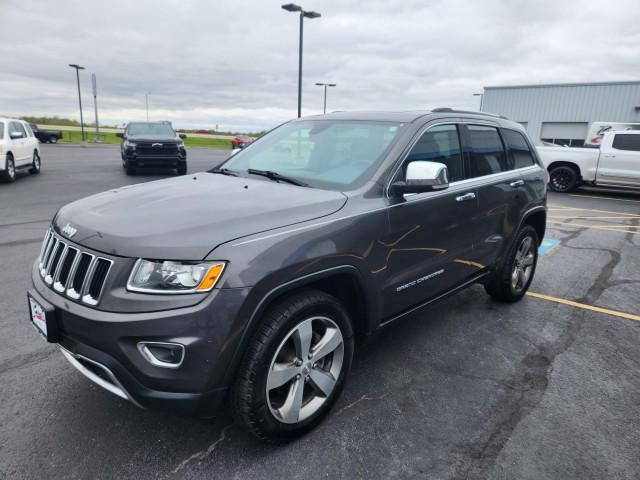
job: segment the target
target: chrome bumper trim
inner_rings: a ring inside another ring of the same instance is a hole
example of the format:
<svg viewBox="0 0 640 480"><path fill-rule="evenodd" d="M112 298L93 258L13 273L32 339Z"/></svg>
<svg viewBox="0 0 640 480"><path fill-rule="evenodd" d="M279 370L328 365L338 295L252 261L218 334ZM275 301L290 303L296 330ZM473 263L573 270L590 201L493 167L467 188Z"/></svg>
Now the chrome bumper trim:
<svg viewBox="0 0 640 480"><path fill-rule="evenodd" d="M144 408L132 398L116 378L110 369L98 362L78 354L75 354L67 350L63 347L60 347L61 352L70 363L81 373L96 384L119 397L129 401L140 408ZM106 381L88 369L77 360L79 359L88 362L98 367L105 373L112 383Z"/></svg>

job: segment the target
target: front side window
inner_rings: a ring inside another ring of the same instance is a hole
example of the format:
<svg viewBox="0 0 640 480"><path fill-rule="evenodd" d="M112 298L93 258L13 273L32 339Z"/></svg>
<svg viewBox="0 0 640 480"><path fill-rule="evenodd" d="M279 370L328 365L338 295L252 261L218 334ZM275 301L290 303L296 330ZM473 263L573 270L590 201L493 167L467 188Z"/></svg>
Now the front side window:
<svg viewBox="0 0 640 480"><path fill-rule="evenodd" d="M636 151L640 151L640 134L615 134L612 146L616 149L621 150Z"/></svg>
<svg viewBox="0 0 640 480"><path fill-rule="evenodd" d="M467 151L469 160L469 177L473 178L502 172L509 170L506 155L500 136L496 127L473 125L468 125L467 129L469 136L470 146L467 147Z"/></svg>
<svg viewBox="0 0 640 480"><path fill-rule="evenodd" d="M9 129L9 133L21 133L25 138L26 136L26 132L22 125L18 122L10 122Z"/></svg>
<svg viewBox="0 0 640 480"><path fill-rule="evenodd" d="M521 133L513 130L503 129L502 131L504 140L508 148L509 152L511 167L515 169L522 168L534 165L535 161L529 146L524 137Z"/></svg>
<svg viewBox="0 0 640 480"><path fill-rule="evenodd" d="M28 124L24 124L21 126L23 126L26 132L28 137L32 137L34 136L30 126Z"/></svg>
<svg viewBox="0 0 640 480"><path fill-rule="evenodd" d="M368 121L316 120L290 122L272 131L232 157L222 167L246 175L248 169L272 171L301 181L314 187L336 190L347 190L368 179L370 175L380 163L403 125L399 123Z"/></svg>
<svg viewBox="0 0 640 480"><path fill-rule="evenodd" d="M455 125L439 125L430 128L421 136L410 152L406 159L405 165L412 161L429 161L441 163L447 165L449 176L449 181L453 182L464 179L464 170L460 144L457 128Z"/></svg>

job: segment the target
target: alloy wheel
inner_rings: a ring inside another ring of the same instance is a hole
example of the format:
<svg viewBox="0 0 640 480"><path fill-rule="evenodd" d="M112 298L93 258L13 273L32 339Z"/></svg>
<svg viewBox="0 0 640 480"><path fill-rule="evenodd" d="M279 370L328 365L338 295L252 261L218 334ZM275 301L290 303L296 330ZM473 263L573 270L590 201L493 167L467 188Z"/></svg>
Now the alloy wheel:
<svg viewBox="0 0 640 480"><path fill-rule="evenodd" d="M535 243L532 237L525 236L518 247L515 256L513 269L511 279L511 286L514 293L520 293L525 289L532 275L535 257Z"/></svg>
<svg viewBox="0 0 640 480"><path fill-rule="evenodd" d="M278 421L289 424L294 424L305 420L318 411L327 400L335 388L342 369L344 357L344 342L342 332L336 323L328 317L316 316L301 321L288 333L278 347L270 365L266 385L266 398L271 413Z"/></svg>

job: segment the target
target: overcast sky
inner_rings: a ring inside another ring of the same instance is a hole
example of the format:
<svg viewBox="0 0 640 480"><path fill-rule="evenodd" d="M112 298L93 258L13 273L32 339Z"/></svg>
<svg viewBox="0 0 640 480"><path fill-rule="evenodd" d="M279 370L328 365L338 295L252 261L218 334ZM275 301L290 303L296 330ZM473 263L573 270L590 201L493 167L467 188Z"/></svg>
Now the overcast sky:
<svg viewBox="0 0 640 480"><path fill-rule="evenodd" d="M283 1L262 0L154 1L130 0L0 0L0 115L54 115L79 119L75 73L67 64L76 62L88 68L80 74L85 120L94 121L90 74L97 74L100 121L111 124L145 118L145 91L149 91L151 118L172 120L177 127L253 130L269 128L296 115L297 83L298 17L279 8ZM303 8L322 12L321 19L305 20L303 96L303 115L322 113L322 88L313 85L320 80L339 84L328 92L328 110L417 109L446 106L478 109L479 98L471 95L489 85L623 80L640 80L640 9L637 0L612 2L594 1L559 1L303 0Z"/></svg>

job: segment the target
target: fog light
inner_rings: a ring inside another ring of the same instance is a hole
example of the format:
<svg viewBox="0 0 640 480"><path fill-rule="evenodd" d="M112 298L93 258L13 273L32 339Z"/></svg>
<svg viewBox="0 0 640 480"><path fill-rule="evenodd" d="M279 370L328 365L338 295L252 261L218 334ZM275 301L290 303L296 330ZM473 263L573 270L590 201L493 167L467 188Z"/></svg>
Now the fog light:
<svg viewBox="0 0 640 480"><path fill-rule="evenodd" d="M184 359L185 353L185 349L182 344L166 342L139 342L137 345L139 351L146 360L153 365L158 367L174 369L180 367Z"/></svg>

